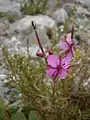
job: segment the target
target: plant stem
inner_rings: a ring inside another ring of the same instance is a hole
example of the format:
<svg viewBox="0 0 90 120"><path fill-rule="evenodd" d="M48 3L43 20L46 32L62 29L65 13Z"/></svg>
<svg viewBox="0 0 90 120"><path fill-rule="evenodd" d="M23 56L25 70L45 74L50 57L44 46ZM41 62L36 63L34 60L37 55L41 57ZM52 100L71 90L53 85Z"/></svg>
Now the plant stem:
<svg viewBox="0 0 90 120"><path fill-rule="evenodd" d="M53 89L53 98L54 98L56 90L56 82L53 78L53 86L54 84Z"/></svg>
<svg viewBox="0 0 90 120"><path fill-rule="evenodd" d="M27 37L27 54L29 58L29 41Z"/></svg>
<svg viewBox="0 0 90 120"><path fill-rule="evenodd" d="M74 24L72 27L71 38L73 41L74 33Z"/></svg>
<svg viewBox="0 0 90 120"><path fill-rule="evenodd" d="M47 64L47 60L46 55L44 51L41 43L40 40L39 36L36 30L36 26L32 20L32 25L35 31L36 39L37 37L38 44L44 56L44 58Z"/></svg>

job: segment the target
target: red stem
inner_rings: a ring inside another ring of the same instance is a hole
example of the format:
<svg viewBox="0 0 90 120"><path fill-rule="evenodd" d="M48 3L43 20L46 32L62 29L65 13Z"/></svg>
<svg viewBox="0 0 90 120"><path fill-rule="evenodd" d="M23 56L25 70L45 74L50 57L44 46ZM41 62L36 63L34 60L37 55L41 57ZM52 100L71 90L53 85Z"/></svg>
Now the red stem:
<svg viewBox="0 0 90 120"><path fill-rule="evenodd" d="M36 39L37 37L38 44L44 56L44 58L47 64L47 60L46 55L44 51L41 43L40 40L39 36L36 30L36 26L35 26L33 21L32 20L32 25L35 31Z"/></svg>
<svg viewBox="0 0 90 120"><path fill-rule="evenodd" d="M53 79L53 85L54 83L53 90L53 98L55 96L56 88L56 81L57 80Z"/></svg>
<svg viewBox="0 0 90 120"><path fill-rule="evenodd" d="M73 40L74 32L74 24L72 27L71 39Z"/></svg>

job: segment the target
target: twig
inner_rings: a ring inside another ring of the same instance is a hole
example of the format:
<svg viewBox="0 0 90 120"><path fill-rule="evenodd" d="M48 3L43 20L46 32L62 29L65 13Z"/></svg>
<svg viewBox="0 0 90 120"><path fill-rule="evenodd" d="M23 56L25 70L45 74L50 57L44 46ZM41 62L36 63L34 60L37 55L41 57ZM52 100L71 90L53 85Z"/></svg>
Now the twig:
<svg viewBox="0 0 90 120"><path fill-rule="evenodd" d="M27 54L29 58L29 39L27 37Z"/></svg>

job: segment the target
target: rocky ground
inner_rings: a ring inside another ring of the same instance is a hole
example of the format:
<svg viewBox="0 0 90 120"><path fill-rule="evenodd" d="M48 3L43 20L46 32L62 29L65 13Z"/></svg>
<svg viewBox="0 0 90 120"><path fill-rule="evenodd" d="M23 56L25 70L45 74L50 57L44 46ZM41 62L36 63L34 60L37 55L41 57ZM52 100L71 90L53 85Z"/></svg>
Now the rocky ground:
<svg viewBox="0 0 90 120"><path fill-rule="evenodd" d="M31 55L35 57L36 53L38 50L39 49L37 45L36 40L32 26L31 21L32 23L32 20L37 24L39 35L41 39L42 43L45 47L50 45L50 38L48 35L48 31L50 30L54 30L55 32L59 27L62 33L63 31L63 27L65 23L65 21L69 18L72 11L72 6L77 5L76 14L76 19L74 19L74 21L76 26L76 30L78 29L79 33L80 31L81 33L82 29L87 33L90 34L90 10L89 12L90 4L90 0L85 0L81 1L81 0L76 1L76 3L72 2L72 0L63 0L62 5L59 7L58 8L55 6L56 4L55 0L49 0L48 4L48 8L49 8L47 12L43 14L33 15L26 15L22 13L20 8L22 3L23 3L23 0L0 0L0 43L1 47L3 45L8 47L10 53L13 54L16 52L27 55L27 37L29 41L29 51ZM0 69L0 95L3 95L4 93L7 89L3 87L2 81L5 79L7 71L1 68ZM0 48L0 60L2 63L3 59L2 48L1 50ZM90 41L88 38L87 40L87 44L90 45ZM69 29L71 29L72 24L69 24ZM81 37L83 38L81 39L85 41L86 39L85 37ZM14 19L12 21L12 15ZM28 3L28 0L27 1ZM5 14L2 14L3 13Z"/></svg>

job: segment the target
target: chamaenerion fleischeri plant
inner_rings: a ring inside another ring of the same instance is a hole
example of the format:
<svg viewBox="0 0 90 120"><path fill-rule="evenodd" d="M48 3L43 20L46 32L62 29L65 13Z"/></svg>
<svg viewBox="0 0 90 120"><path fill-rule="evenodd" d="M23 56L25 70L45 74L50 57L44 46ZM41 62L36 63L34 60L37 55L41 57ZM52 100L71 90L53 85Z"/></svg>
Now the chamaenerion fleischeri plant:
<svg viewBox="0 0 90 120"><path fill-rule="evenodd" d="M5 68L7 68L9 72L8 73L8 77L7 79L8 81L6 85L10 88L10 95L13 95L12 96L8 104L8 109L3 109L4 112L2 120L6 119L7 120L14 120L18 119L27 120L85 120L89 118L90 117L89 110L90 110L88 106L89 104L84 96L80 96L73 94L74 78L74 76L71 76L70 73L77 65L78 64L72 64L73 61L75 56L75 44L73 40L74 38L74 27L72 27L72 32L66 36L64 41L61 41L59 45L60 47L63 51L63 55L59 54L55 54L54 52L50 50L47 56L40 41L40 39L38 35L36 25L32 21L32 25L35 31L35 32L39 47L40 47L41 51L37 53L37 56L44 58L45 62L41 59L39 59L31 58L29 54L29 56L22 56L17 54L11 55L9 53L6 49L6 48L3 49L5 62ZM18 99L12 99L16 94L17 93L13 93L13 89L16 89L18 92L17 96L19 96ZM17 106L17 109L13 108L13 107ZM85 114L83 117L83 110Z"/></svg>

